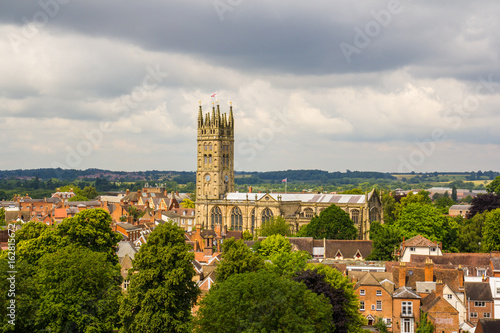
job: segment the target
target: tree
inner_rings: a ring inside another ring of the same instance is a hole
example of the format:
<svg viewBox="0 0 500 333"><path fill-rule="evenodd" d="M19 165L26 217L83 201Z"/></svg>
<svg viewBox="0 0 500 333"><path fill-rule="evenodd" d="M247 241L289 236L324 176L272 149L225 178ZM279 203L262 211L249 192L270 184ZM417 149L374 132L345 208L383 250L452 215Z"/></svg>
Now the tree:
<svg viewBox="0 0 500 333"><path fill-rule="evenodd" d="M383 317L378 317L376 320L375 326L378 331L378 332L383 333L389 333L387 325L384 320Z"/></svg>
<svg viewBox="0 0 500 333"><path fill-rule="evenodd" d="M325 281L325 274L320 273L316 270L304 270L297 273L297 275L292 279L295 281L304 283L308 289L317 294L325 296L329 301L332 306L332 314L331 321L336 333L345 333L349 332L348 330L349 318L345 315L344 306L348 301L348 300L343 289L334 288L332 285Z"/></svg>
<svg viewBox="0 0 500 333"><path fill-rule="evenodd" d="M195 332L205 333L218 332L334 332L331 322L332 314L332 307L324 296L318 295L307 289L303 283L299 283L264 270L260 271L234 275L218 285L218 288L212 288L208 294L202 299L195 321Z"/></svg>
<svg viewBox="0 0 500 333"><path fill-rule="evenodd" d="M455 185L453 185L452 190L451 198L454 202L458 202L458 198L457 189Z"/></svg>
<svg viewBox="0 0 500 333"><path fill-rule="evenodd" d="M5 210L2 206L2 208L0 208L0 225L5 225Z"/></svg>
<svg viewBox="0 0 500 333"><path fill-rule="evenodd" d="M247 230L244 230L242 234L242 239L245 240L253 240L253 236L251 232Z"/></svg>
<svg viewBox="0 0 500 333"><path fill-rule="evenodd" d="M395 210L394 214L396 219L398 219L402 212L404 208L410 204L414 203L425 204L431 204L432 202L431 198L429 196L429 192L422 190L417 193L418 194L412 194L414 193L410 191L407 196L401 198L399 202L395 204Z"/></svg>
<svg viewBox="0 0 500 333"><path fill-rule="evenodd" d="M279 217L274 217L270 220L265 223L259 231L259 235L265 237L274 235L278 234L284 236L291 236L292 234L289 223L282 217L278 216Z"/></svg>
<svg viewBox="0 0 500 333"><path fill-rule="evenodd" d="M68 202L86 201L89 201L89 198L81 194L78 194L68 199Z"/></svg>
<svg viewBox="0 0 500 333"><path fill-rule="evenodd" d="M195 208L195 202L192 200L188 198L186 198L180 203L181 207L186 208Z"/></svg>
<svg viewBox="0 0 500 333"><path fill-rule="evenodd" d="M120 234L114 232L111 228L112 219L110 215L102 209L87 209L78 213L73 217L64 219L62 223L57 226L56 231L65 244L78 244L96 252L105 252L109 261L115 264L118 263L116 252L118 242L121 238Z"/></svg>
<svg viewBox="0 0 500 333"><path fill-rule="evenodd" d="M493 181L486 186L486 189L488 193L495 193L498 195L500 195L500 176L497 176Z"/></svg>
<svg viewBox="0 0 500 333"><path fill-rule="evenodd" d="M36 275L37 286L40 297L37 318L40 329L49 330L55 332L69 331L74 332L113 332L114 326L118 320L117 313L119 306L118 300L121 293L121 278L119 269L107 261L106 254L94 252L87 248L72 244L52 253L47 253L40 259Z"/></svg>
<svg viewBox="0 0 500 333"><path fill-rule="evenodd" d="M129 206L127 210L130 217L131 216L133 220L134 221L138 221L141 217L145 215L146 211L141 211L137 208L134 206Z"/></svg>
<svg viewBox="0 0 500 333"><path fill-rule="evenodd" d="M95 188L91 186L87 186L81 191L81 195L90 199L95 199L99 194Z"/></svg>
<svg viewBox="0 0 500 333"><path fill-rule="evenodd" d="M403 240L403 236L401 235L401 231L392 225L384 224L379 223L381 222L373 221L370 226L370 238L373 242L373 249L371 253L367 259L372 260L376 260L389 261L394 260L394 252L395 250Z"/></svg>
<svg viewBox="0 0 500 333"><path fill-rule="evenodd" d="M292 251L292 246L288 238L285 237L280 234L277 234L270 236L260 242L260 246L258 248L257 253L268 259L271 255L283 253L288 253Z"/></svg>
<svg viewBox="0 0 500 333"><path fill-rule="evenodd" d="M404 207L395 225L401 232L401 235L408 239L417 235L420 235L434 241L441 241L445 234L446 230L444 230L445 224L444 218L438 209L429 204L423 204L415 202L416 203L411 203Z"/></svg>
<svg viewBox="0 0 500 333"><path fill-rule="evenodd" d="M331 239L355 239L357 234L357 230L348 214L339 207L333 204L321 212L320 215L312 218L310 223L302 227L299 231L298 236L305 237L312 237L316 239L320 239L324 238Z"/></svg>
<svg viewBox="0 0 500 333"><path fill-rule="evenodd" d="M315 270L320 274L324 274L325 276L324 280L336 289L344 291L344 297L346 300L342 305L344 315L346 319L347 327L347 332L351 332L353 333L363 331L361 327L366 324L364 317L359 313L359 300L354 291L354 284L349 282L348 277L342 275L342 273L336 269L325 265L320 265L308 264L306 269Z"/></svg>
<svg viewBox="0 0 500 333"><path fill-rule="evenodd" d="M435 329L434 325L428 320L427 313L421 311L420 316L420 321L418 325L417 324L417 328L415 331L415 333L434 333Z"/></svg>
<svg viewBox="0 0 500 333"><path fill-rule="evenodd" d="M395 220L395 205L396 203L394 198L395 192L394 192L392 196L390 192L384 192L381 197L382 205L383 206L384 220L385 224L393 224Z"/></svg>
<svg viewBox="0 0 500 333"><path fill-rule="evenodd" d="M226 240L222 243L222 260L218 265L216 269L216 281L221 282L226 280L231 275L249 272L254 272L260 269L264 268L264 261L258 254L253 252L242 240L235 241L234 237Z"/></svg>
<svg viewBox="0 0 500 333"><path fill-rule="evenodd" d="M484 252L499 251L500 249L500 209L496 209L486 213L484 224L483 239L482 246Z"/></svg>
<svg viewBox="0 0 500 333"><path fill-rule="evenodd" d="M462 224L460 228L459 232L457 236L457 244L456 246L459 252L470 253L477 253L481 251L481 244L483 237L483 228L487 212L474 215L471 219L465 219Z"/></svg>
<svg viewBox="0 0 500 333"><path fill-rule="evenodd" d="M445 193L436 200L435 201L435 206L440 210L442 214L448 214L449 210L449 208L456 202L451 198L450 198L447 191Z"/></svg>
<svg viewBox="0 0 500 333"><path fill-rule="evenodd" d="M190 246L184 241L184 231L179 227L170 223L166 223L156 227L150 235L146 244L142 245L134 260L133 267L129 272L137 272L131 276L129 289L123 300L119 311L122 321L124 332L189 332L191 327L191 310L199 294L199 290L193 281L194 271L192 263L194 255L190 250Z"/></svg>
<svg viewBox="0 0 500 333"><path fill-rule="evenodd" d="M472 218L475 214L480 213L498 208L500 208L500 195L493 193L488 193L484 194L480 194L472 199L471 205L472 205L466 218Z"/></svg>

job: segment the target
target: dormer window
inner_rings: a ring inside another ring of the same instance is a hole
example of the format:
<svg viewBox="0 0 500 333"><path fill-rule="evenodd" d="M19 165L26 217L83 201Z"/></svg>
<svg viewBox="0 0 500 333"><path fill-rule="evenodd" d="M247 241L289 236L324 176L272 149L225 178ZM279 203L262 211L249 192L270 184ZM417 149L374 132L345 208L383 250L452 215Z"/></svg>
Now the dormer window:
<svg viewBox="0 0 500 333"><path fill-rule="evenodd" d="M413 252L415 251L415 247L410 247L410 251Z"/></svg>
<svg viewBox="0 0 500 333"><path fill-rule="evenodd" d="M432 252L435 252L436 250L435 246L434 248L433 246L431 249Z"/></svg>

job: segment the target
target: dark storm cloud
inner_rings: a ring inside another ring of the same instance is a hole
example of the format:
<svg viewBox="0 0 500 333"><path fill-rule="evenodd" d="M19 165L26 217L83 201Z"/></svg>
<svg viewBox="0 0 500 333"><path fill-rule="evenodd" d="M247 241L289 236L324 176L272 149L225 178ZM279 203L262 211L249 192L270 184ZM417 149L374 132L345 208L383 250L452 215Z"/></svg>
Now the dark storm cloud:
<svg viewBox="0 0 500 333"><path fill-rule="evenodd" d="M214 1L202 2L189 1L137 1L133 2L113 1L71 1L65 5L60 5L56 15L49 22L48 27L62 32L75 31L86 35L121 39L151 50L184 53L217 63L247 71L321 75L335 73L384 71L411 65L420 65L431 68L438 64L438 69L421 70L420 75L474 77L478 69L482 72L497 70L484 63L484 57L473 57L474 50L460 49L461 45L473 44L475 39L491 38L496 24L482 18L493 5L487 3L483 6L460 1L431 2L402 0L393 5L391 1L368 1L361 4L352 4L341 1L313 1L306 4L287 1L270 2L262 1ZM30 20L43 8L36 2L16 1L5 1L0 4L0 20L22 26L24 17ZM347 50L347 59L340 44L353 46ZM499 44L496 38L490 42ZM221 2L225 7L217 7Z"/></svg>

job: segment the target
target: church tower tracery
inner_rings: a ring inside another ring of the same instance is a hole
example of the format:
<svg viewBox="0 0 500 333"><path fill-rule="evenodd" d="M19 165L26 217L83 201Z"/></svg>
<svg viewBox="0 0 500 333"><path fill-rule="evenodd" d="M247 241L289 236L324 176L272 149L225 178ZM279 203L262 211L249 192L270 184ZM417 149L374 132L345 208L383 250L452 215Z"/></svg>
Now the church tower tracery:
<svg viewBox="0 0 500 333"><path fill-rule="evenodd" d="M233 116L232 105L230 105L229 115L220 113L220 108L219 104L213 105L211 114L207 112L204 116L200 101L198 120L197 149L196 199L197 203L210 200L219 200L223 199L224 195L229 192L234 192L234 120ZM201 221L203 225L208 226L208 221ZM197 216L202 216L205 214L201 214Z"/></svg>

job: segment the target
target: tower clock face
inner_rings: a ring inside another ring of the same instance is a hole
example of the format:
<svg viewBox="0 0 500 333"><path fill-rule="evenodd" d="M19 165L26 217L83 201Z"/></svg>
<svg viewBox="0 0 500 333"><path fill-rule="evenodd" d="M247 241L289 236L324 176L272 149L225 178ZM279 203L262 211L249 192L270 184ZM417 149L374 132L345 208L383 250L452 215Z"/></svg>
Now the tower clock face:
<svg viewBox="0 0 500 333"><path fill-rule="evenodd" d="M206 175L205 178L205 179L207 182L210 181L210 175Z"/></svg>

